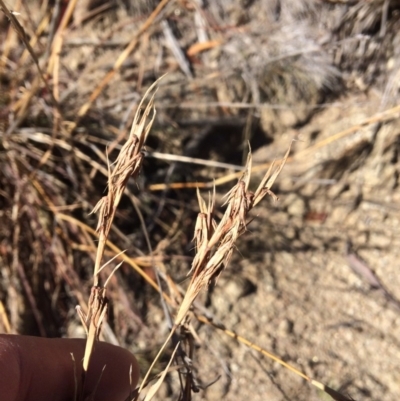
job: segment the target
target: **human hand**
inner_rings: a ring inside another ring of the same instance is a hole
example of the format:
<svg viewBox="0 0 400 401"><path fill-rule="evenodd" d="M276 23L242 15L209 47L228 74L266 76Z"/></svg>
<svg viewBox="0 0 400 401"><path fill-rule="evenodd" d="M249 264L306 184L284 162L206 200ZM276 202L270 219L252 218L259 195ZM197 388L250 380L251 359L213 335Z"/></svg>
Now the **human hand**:
<svg viewBox="0 0 400 401"><path fill-rule="evenodd" d="M51 339L36 337L0 334L0 392L2 401L69 401L74 400L75 390L75 380L80 381L82 372L82 362L85 346L85 339ZM123 401L128 397L132 386L132 392L138 382L139 374L139 368L135 357L128 350L103 342L97 342L92 354L89 370L86 377L85 392L91 394L98 384L93 401ZM132 365L131 380L129 374ZM72 360L72 353L75 361Z"/></svg>

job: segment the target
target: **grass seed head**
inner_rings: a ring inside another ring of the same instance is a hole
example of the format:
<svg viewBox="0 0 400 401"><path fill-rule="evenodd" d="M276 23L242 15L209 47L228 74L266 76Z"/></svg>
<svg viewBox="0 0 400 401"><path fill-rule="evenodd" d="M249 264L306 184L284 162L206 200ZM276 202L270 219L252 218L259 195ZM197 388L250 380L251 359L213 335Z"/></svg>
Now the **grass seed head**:
<svg viewBox="0 0 400 401"><path fill-rule="evenodd" d="M192 304L202 289L216 280L229 263L238 237L246 231L249 220L248 213L267 195L277 199L270 189L283 167L289 154L290 148L278 165L272 164L260 183L255 193L249 191L252 161L251 152L249 154L244 172L236 184L225 196L226 200L224 204L226 208L222 218L218 224L214 218L215 196L215 188L207 204L198 190L197 194L200 212L197 217L195 228L194 239L196 251L189 274L193 274L190 283L175 320L176 325L182 324Z"/></svg>

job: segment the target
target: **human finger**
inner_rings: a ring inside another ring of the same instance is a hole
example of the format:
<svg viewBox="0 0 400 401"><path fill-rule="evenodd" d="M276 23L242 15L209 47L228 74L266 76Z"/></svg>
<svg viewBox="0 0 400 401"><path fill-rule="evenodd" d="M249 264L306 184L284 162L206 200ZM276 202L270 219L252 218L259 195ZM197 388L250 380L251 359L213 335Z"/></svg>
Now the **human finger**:
<svg viewBox="0 0 400 401"><path fill-rule="evenodd" d="M80 381L82 372L82 362L86 340L80 339L49 339L36 337L0 334L0 393L3 401L67 401L74 399L76 383ZM87 374L85 389L86 393L91 393L97 386L94 401L121 401L127 398L138 382L139 374L138 364L133 354L123 348L102 342L97 342L92 355L89 370Z"/></svg>

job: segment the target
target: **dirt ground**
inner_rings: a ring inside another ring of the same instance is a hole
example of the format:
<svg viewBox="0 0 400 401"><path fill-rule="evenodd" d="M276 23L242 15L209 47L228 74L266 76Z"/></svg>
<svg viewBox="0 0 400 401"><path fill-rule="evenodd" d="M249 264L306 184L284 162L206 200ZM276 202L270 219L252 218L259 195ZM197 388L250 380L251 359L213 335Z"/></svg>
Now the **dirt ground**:
<svg viewBox="0 0 400 401"><path fill-rule="evenodd" d="M92 241L60 213L67 214L95 229L95 218L88 215L107 185L100 166L106 167L105 147L111 144L110 160L126 135L134 111L146 88L166 71L156 96L157 118L147 144L147 155L139 182L130 184L131 197L122 202L112 240L138 262L148 260L184 288L194 250L191 241L198 207L194 187L174 187L174 183L198 183L205 197L215 178L218 203L236 181L218 182L243 164L250 143L255 167L282 157L291 145L290 156L273 189L279 201L267 200L257 206L247 232L238 240L236 253L214 287L198 299L215 321L284 360L309 376L356 400L392 401L400 397L400 199L399 183L400 167L400 53L400 5L398 1L346 2L324 1L266 1L170 1L143 34L135 35L159 2L123 2L82 1L64 31L58 79L61 118L56 120L46 88L35 90L35 67L23 53L23 43L11 34L7 19L0 20L3 43L1 50L7 63L2 64L0 103L1 161L0 297L15 333L54 336L82 336L82 329L72 308L86 298L91 284ZM295 400L302 401L327 400L331 398L285 368L216 329L193 320L197 340L193 363L201 390L192 396L194 400ZM110 285L111 310L104 338L130 348L137 355L144 372L169 332L158 296L129 266L123 266ZM21 13L19 20L31 39L47 11L33 0L23 5L6 3ZM76 119L80 109L124 50L137 37L137 45L80 120ZM155 399L177 401L179 392L178 378L172 371ZM50 28L42 31L33 47L45 65ZM152 260L134 205L139 204L154 252ZM230 164L230 168L183 162L177 155ZM14 265L16 247L23 263ZM21 226L17 240L14 227L17 219ZM12 164L11 151L22 157ZM64 134L77 121L73 135ZM262 176L255 171L252 186ZM31 91L33 98L21 107ZM28 179L34 170L38 181ZM57 208L49 208L48 198Z"/></svg>
<svg viewBox="0 0 400 401"><path fill-rule="evenodd" d="M351 270L346 253L346 241L351 240L360 255L382 281L385 287L394 297L399 296L399 279L396 262L399 256L399 192L394 184L397 179L393 159L393 141L399 128L399 121L394 121L381 126L358 131L346 144L331 144L314 155L310 167L302 168L302 162L295 160L286 166L279 183L280 201L274 205L265 205L239 247L239 254L231 267L231 273L220 281L212 296L212 304L216 314L225 325L292 363L311 376L356 399L393 400L399 393L399 304L388 300L379 290L373 290L366 280L358 276ZM222 351L222 356L214 357L214 369L207 369L211 381L221 369L221 359L229 365L231 376L223 375L221 380L207 390L204 399L244 399L248 396L255 400L314 400L327 398L278 365L208 329L203 329L205 344ZM295 144L299 149L306 148L311 144L311 132L319 131L317 141L328 138L346 126L357 123L371 115L369 110L373 101L369 99L367 108L354 107L355 97L343 99L340 108L324 110L296 133L300 142ZM342 152L350 154L350 166L346 166L344 174L340 174L346 162ZM364 147L366 143L374 143L367 152Z"/></svg>

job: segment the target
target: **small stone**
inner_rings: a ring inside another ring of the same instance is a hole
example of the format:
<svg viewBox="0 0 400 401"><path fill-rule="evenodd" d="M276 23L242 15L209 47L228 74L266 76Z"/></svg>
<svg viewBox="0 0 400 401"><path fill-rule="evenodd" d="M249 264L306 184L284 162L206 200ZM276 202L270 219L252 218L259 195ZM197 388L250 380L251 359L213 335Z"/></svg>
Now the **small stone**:
<svg viewBox="0 0 400 401"><path fill-rule="evenodd" d="M387 235L387 233L371 232L369 238L369 245L373 248L378 248L383 249L388 248L391 244L392 241L390 235Z"/></svg>
<svg viewBox="0 0 400 401"><path fill-rule="evenodd" d="M304 200L300 197L295 194L290 194L286 200L287 208L288 213L293 216L297 216L300 217L304 216L304 215L306 211L306 205Z"/></svg>
<svg viewBox="0 0 400 401"><path fill-rule="evenodd" d="M290 334L293 330L293 322L288 319L285 319L281 321L278 326L278 332L280 336L281 337L285 337Z"/></svg>

